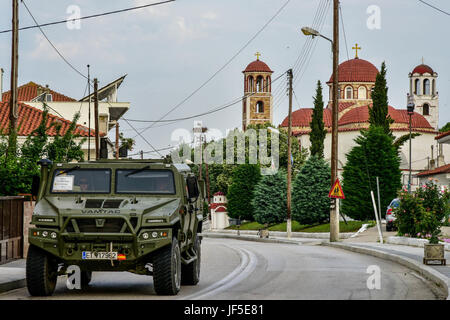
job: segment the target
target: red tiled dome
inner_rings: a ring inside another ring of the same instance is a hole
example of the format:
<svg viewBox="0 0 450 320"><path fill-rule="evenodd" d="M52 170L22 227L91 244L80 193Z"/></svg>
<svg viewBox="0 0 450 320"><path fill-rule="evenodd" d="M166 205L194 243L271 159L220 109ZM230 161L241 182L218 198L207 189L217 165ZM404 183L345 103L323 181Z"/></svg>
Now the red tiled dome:
<svg viewBox="0 0 450 320"><path fill-rule="evenodd" d="M260 60L255 60L249 64L243 72L268 72L273 73L273 71L269 68L267 64Z"/></svg>
<svg viewBox="0 0 450 320"><path fill-rule="evenodd" d="M355 58L344 62L339 65L338 74L339 72L339 82L375 82L378 73L378 69L374 65L368 61L359 58ZM333 82L333 76L332 74L328 83Z"/></svg>
<svg viewBox="0 0 450 320"><path fill-rule="evenodd" d="M412 72L413 74L416 73L422 74L427 73L433 74L434 72L432 68L427 65L423 64L416 66Z"/></svg>
<svg viewBox="0 0 450 320"><path fill-rule="evenodd" d="M312 119L313 109L311 108L302 108L292 112L292 127L309 127ZM332 120L331 113L331 109L326 108L323 112L323 118L325 126L326 127L331 127ZM281 127L288 127L288 118L287 116L281 124Z"/></svg>
<svg viewBox="0 0 450 320"><path fill-rule="evenodd" d="M369 119L369 110L368 106L363 106L351 110L342 116L339 122L339 126L355 123L368 123ZM409 116L406 110L398 110L389 105L388 109L388 113L394 121L396 123L402 123L409 124ZM432 129L432 128L428 121L421 115L415 112L412 116L412 128Z"/></svg>

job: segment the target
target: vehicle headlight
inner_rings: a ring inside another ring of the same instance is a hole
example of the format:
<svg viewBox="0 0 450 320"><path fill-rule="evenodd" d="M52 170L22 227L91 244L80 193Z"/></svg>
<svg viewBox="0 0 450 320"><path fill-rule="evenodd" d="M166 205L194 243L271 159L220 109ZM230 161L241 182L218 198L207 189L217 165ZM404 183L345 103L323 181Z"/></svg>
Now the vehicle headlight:
<svg viewBox="0 0 450 320"><path fill-rule="evenodd" d="M157 232L152 232L152 237L155 238L159 235L158 234Z"/></svg>
<svg viewBox="0 0 450 320"><path fill-rule="evenodd" d="M48 231L43 231L42 234L43 237L47 237L48 235Z"/></svg>
<svg viewBox="0 0 450 320"><path fill-rule="evenodd" d="M52 232L50 236L51 236L52 239L56 239L57 235L56 232Z"/></svg>
<svg viewBox="0 0 450 320"><path fill-rule="evenodd" d="M147 240L149 238L149 234L147 233L143 233L142 235L143 239Z"/></svg>

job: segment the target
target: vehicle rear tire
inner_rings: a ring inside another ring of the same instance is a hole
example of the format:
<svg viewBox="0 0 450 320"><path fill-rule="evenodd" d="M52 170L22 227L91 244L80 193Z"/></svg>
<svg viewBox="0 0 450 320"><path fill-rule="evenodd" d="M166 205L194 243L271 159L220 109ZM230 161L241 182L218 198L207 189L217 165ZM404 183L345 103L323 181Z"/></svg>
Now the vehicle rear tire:
<svg viewBox="0 0 450 320"><path fill-rule="evenodd" d="M82 271L81 274L81 286L84 287L88 286L92 279L92 271Z"/></svg>
<svg viewBox="0 0 450 320"><path fill-rule="evenodd" d="M153 263L153 280L155 292L159 295L175 295L179 292L181 284L181 259L180 248L177 239L173 238L171 244L163 248L154 256Z"/></svg>
<svg viewBox="0 0 450 320"><path fill-rule="evenodd" d="M57 280L58 272L57 274L58 267L57 262L46 252L30 244L26 264L26 278L27 288L31 296L48 296L52 295L55 289Z"/></svg>
<svg viewBox="0 0 450 320"><path fill-rule="evenodd" d="M197 235L194 245L194 250L197 256L196 260L187 265L182 265L181 276L181 284L184 285L197 285L200 279L200 275L201 253L201 243L199 238Z"/></svg>

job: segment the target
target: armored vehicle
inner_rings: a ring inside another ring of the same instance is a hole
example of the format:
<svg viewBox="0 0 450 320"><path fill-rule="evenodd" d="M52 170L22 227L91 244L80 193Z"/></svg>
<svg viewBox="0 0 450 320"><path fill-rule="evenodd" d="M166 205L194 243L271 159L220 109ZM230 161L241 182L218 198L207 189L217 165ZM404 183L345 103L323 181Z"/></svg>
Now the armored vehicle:
<svg viewBox="0 0 450 320"><path fill-rule="evenodd" d="M203 195L200 191L204 186L203 181L198 181L187 165L168 163L164 160L103 160L81 163L52 163L48 160L41 160L41 177L33 179L32 193L36 195L37 201L33 214L29 234L29 248L26 267L27 288L32 296L50 296L54 291L58 275L66 274L68 266L78 266L82 286L89 284L93 271L125 271L153 276L154 291L160 295L174 295L179 292L181 284L196 285L200 277L201 244L202 214L200 208Z"/></svg>

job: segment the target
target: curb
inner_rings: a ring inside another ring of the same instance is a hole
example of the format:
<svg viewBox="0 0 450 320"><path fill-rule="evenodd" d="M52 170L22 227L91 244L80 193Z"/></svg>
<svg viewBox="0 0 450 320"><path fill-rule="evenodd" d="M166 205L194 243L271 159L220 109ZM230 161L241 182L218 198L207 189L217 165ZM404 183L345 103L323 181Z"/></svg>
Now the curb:
<svg viewBox="0 0 450 320"><path fill-rule="evenodd" d="M290 240L267 238L258 238L253 236L245 235L224 234L218 233L203 233L199 235L203 236L201 237L212 238L223 238L240 240L249 241L259 242L272 243L292 244L297 245L302 244L298 241L294 240Z"/></svg>
<svg viewBox="0 0 450 320"><path fill-rule="evenodd" d="M318 233L298 232L292 232L292 238L301 238L324 239L329 239L331 234L327 233ZM208 231L211 233L228 234L237 235L237 230L222 230L218 231ZM240 235L252 235L257 236L259 231L248 230L240 230ZM269 235L280 237L286 237L286 232L278 231L269 231ZM340 239L346 239L350 237L356 233L340 233L339 236Z"/></svg>
<svg viewBox="0 0 450 320"><path fill-rule="evenodd" d="M15 280L8 282L0 283L0 294L11 290L22 288L26 286L26 279L17 279L19 280Z"/></svg>
<svg viewBox="0 0 450 320"><path fill-rule="evenodd" d="M410 238L406 237L395 236L391 236L386 239L386 243L400 245L405 245L410 246L419 247L423 248L425 243L426 245L429 241L425 239ZM444 244L444 247L445 251L450 251L450 244L448 243L441 242L439 243Z"/></svg>
<svg viewBox="0 0 450 320"><path fill-rule="evenodd" d="M394 262L395 262L417 272L428 280L434 283L439 288L439 292L434 292L440 296L444 295L445 299L450 300L450 286L449 279L443 275L432 268L424 265L412 259L398 255L381 251L376 249L360 247L356 245L351 245L340 243L321 243L324 245L336 248L347 250L354 252L373 256Z"/></svg>

